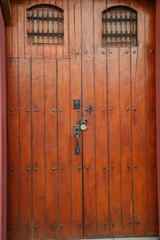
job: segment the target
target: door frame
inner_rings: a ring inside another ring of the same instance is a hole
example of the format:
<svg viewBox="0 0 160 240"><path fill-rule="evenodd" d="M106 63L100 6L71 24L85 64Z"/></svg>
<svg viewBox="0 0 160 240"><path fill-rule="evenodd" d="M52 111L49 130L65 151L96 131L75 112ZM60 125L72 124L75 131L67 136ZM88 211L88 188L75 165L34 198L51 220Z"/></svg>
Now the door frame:
<svg viewBox="0 0 160 240"><path fill-rule="evenodd" d="M156 106L156 123L159 123L159 124L156 124L156 128L157 148L157 172L158 194L158 208L159 230L159 240L160 240L160 5L160 0L156 0L156 44L155 42L156 48L156 67L155 65L156 71ZM0 239L6 240L6 229L5 231L7 222L6 211L7 206L6 202L7 188L7 174L6 170L7 164L7 157L5 154L4 157L1 150L0 159L0 182L1 186L0 187ZM6 100L3 96L6 91L6 85L5 80L6 80L3 76L2 78L2 74L5 70L6 71L4 68L0 68L0 123L0 129L2 129L6 128L7 118L5 117L6 113L3 108L6 104ZM0 0L2 11L3 12L4 20L7 20L7 16L6 18L4 11L9 7L9 0ZM1 134L0 139L0 149L3 149L4 145L6 141L7 133L3 134ZM0 61L5 63L5 58L0 55ZM0 41L0 53L4 48L3 43L2 45ZM4 116L6 120L4 122ZM1 37L5 37L3 36L1 35Z"/></svg>

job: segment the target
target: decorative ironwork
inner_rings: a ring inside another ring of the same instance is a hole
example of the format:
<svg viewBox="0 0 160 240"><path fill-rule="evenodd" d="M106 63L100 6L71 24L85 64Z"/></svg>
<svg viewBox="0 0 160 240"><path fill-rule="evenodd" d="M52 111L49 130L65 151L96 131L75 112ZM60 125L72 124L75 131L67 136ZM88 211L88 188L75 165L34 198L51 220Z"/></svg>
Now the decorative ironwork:
<svg viewBox="0 0 160 240"><path fill-rule="evenodd" d="M64 42L64 11L56 6L55 6L48 4L40 4L31 7L27 9L27 32L29 43L30 44L47 44L62 45Z"/></svg>
<svg viewBox="0 0 160 240"><path fill-rule="evenodd" d="M102 35L103 41L103 45L114 46L120 47L125 46L136 46L137 44L137 12L134 10L128 7L124 6L116 6L110 8L106 10L102 13L102 20L103 30Z"/></svg>

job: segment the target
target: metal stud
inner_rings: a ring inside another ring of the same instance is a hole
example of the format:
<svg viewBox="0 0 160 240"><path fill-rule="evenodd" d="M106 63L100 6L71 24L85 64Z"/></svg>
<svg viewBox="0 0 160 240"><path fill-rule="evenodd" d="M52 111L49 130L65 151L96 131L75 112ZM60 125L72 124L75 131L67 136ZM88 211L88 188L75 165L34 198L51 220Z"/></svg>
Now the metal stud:
<svg viewBox="0 0 160 240"><path fill-rule="evenodd" d="M133 51L133 54L137 53L135 52L137 51Z"/></svg>
<svg viewBox="0 0 160 240"><path fill-rule="evenodd" d="M113 111L113 108L111 106L110 111Z"/></svg>
<svg viewBox="0 0 160 240"><path fill-rule="evenodd" d="M138 219L136 222L137 226L139 223Z"/></svg>
<svg viewBox="0 0 160 240"><path fill-rule="evenodd" d="M59 112L63 112L63 109L62 108L58 109L61 111Z"/></svg>
<svg viewBox="0 0 160 240"><path fill-rule="evenodd" d="M10 226L10 230L13 231L14 229L14 227L12 226Z"/></svg>
<svg viewBox="0 0 160 240"><path fill-rule="evenodd" d="M52 170L53 171L55 171L57 169L53 167Z"/></svg>
<svg viewBox="0 0 160 240"><path fill-rule="evenodd" d="M63 171L64 169L65 168L61 167L60 170Z"/></svg>
<svg viewBox="0 0 160 240"><path fill-rule="evenodd" d="M151 111L154 111L154 109L155 108L151 107Z"/></svg>
<svg viewBox="0 0 160 240"><path fill-rule="evenodd" d="M10 171L13 171L14 170L13 166L11 169L10 167Z"/></svg>
<svg viewBox="0 0 160 240"><path fill-rule="evenodd" d="M128 163L127 168L130 168L130 165Z"/></svg>
<svg viewBox="0 0 160 240"><path fill-rule="evenodd" d="M115 222L112 222L112 225L115 225Z"/></svg>
<svg viewBox="0 0 160 240"><path fill-rule="evenodd" d="M102 110L105 111L105 110L104 106Z"/></svg>
<svg viewBox="0 0 160 240"><path fill-rule="evenodd" d="M37 169L39 168L35 167L35 171L39 170Z"/></svg>
<svg viewBox="0 0 160 240"><path fill-rule="evenodd" d="M65 225L61 224L60 227L63 228L64 226Z"/></svg>
<svg viewBox="0 0 160 240"><path fill-rule="evenodd" d="M114 167L112 164L111 168L113 169Z"/></svg>
<svg viewBox="0 0 160 240"><path fill-rule="evenodd" d="M159 221L156 219L154 219L155 224L157 222Z"/></svg>
<svg viewBox="0 0 160 240"><path fill-rule="evenodd" d="M133 108L134 111L136 111L136 108Z"/></svg>
<svg viewBox="0 0 160 240"><path fill-rule="evenodd" d="M87 171L89 168L89 166L86 166Z"/></svg>
<svg viewBox="0 0 160 240"><path fill-rule="evenodd" d="M87 224L87 227L90 227L90 224Z"/></svg>
<svg viewBox="0 0 160 240"><path fill-rule="evenodd" d="M107 225L107 223L104 223L105 228Z"/></svg>
<svg viewBox="0 0 160 240"><path fill-rule="evenodd" d="M38 225L35 225L35 229L37 230L38 229Z"/></svg>
<svg viewBox="0 0 160 240"><path fill-rule="evenodd" d="M136 168L139 166L136 164L135 167Z"/></svg>
<svg viewBox="0 0 160 240"><path fill-rule="evenodd" d="M29 169L31 168L27 167L27 171L31 170Z"/></svg>
<svg viewBox="0 0 160 240"><path fill-rule="evenodd" d="M10 109L10 112L13 112L13 109Z"/></svg>
<svg viewBox="0 0 160 240"><path fill-rule="evenodd" d="M128 224L131 224L131 221L129 221Z"/></svg>
<svg viewBox="0 0 160 240"><path fill-rule="evenodd" d="M35 112L38 112L38 108L35 108Z"/></svg>
<svg viewBox="0 0 160 240"><path fill-rule="evenodd" d="M52 112L55 112L55 110L56 109L52 108Z"/></svg>
<svg viewBox="0 0 160 240"><path fill-rule="evenodd" d="M151 50L150 53L153 54L153 50Z"/></svg>
<svg viewBox="0 0 160 240"><path fill-rule="evenodd" d="M77 109L77 112L80 112L80 109Z"/></svg>
<svg viewBox="0 0 160 240"><path fill-rule="evenodd" d="M26 109L26 112L29 112L29 109Z"/></svg>
<svg viewBox="0 0 160 240"><path fill-rule="evenodd" d="M81 170L81 168L82 167L78 166L78 170Z"/></svg>
<svg viewBox="0 0 160 240"><path fill-rule="evenodd" d="M129 111L129 108L127 106L126 110Z"/></svg>
<svg viewBox="0 0 160 240"><path fill-rule="evenodd" d="M155 166L154 162L152 165L153 169Z"/></svg>
<svg viewBox="0 0 160 240"><path fill-rule="evenodd" d="M102 50L102 54L105 54L104 50L103 52Z"/></svg>
<svg viewBox="0 0 160 240"><path fill-rule="evenodd" d="M106 166L104 166L103 169L106 170Z"/></svg>

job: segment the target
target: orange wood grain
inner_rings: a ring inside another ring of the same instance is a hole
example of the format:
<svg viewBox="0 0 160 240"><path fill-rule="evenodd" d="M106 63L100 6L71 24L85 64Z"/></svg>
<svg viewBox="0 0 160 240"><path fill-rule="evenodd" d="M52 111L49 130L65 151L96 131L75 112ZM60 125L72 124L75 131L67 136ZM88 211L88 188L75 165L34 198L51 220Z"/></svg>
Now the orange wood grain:
<svg viewBox="0 0 160 240"><path fill-rule="evenodd" d="M24 60L19 60L19 92L20 112L19 121L20 127L19 125L20 131L20 239L27 239L31 238L32 229L31 210L32 209L31 204L31 200L32 196L31 191L31 173L32 169L31 164L31 89L30 87L31 83L29 79L30 79L30 60L26 60L22 59Z"/></svg>

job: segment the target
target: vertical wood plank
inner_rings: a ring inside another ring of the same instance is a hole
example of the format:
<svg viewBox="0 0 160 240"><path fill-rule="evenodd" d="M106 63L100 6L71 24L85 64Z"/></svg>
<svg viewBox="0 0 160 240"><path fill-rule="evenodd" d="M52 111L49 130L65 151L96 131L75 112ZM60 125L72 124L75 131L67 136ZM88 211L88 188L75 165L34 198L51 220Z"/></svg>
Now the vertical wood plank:
<svg viewBox="0 0 160 240"><path fill-rule="evenodd" d="M74 109L73 100L79 99L81 103L81 58L79 57L76 61L74 60L71 61L71 168L72 190L72 237L75 238L83 238L83 208L82 198L83 200L82 183L82 154L83 150L82 149L82 133L80 133L79 143L80 149L80 155L75 155L76 139L74 136L74 126L78 126L79 124L79 120L81 120L81 110L78 110Z"/></svg>
<svg viewBox="0 0 160 240"><path fill-rule="evenodd" d="M28 0L28 1L26 0L25 4L24 5L24 42L25 48L24 46L25 54L25 58L30 58L31 56L31 46L30 46L27 34L27 23L28 25L26 18L27 20L27 9L30 5L30 1Z"/></svg>
<svg viewBox="0 0 160 240"><path fill-rule="evenodd" d="M56 67L56 60L45 60L45 133L46 131L45 137L46 159L46 239L58 238L58 208L57 187L57 175L58 171L57 166L57 99L56 82L57 78Z"/></svg>
<svg viewBox="0 0 160 240"><path fill-rule="evenodd" d="M131 68L131 62L130 58L131 54L131 49L129 48L124 48L120 49L120 117L121 127L120 125L121 143L121 172L122 184L121 188L122 194L122 215L123 231L123 235L126 236L133 235L133 205L132 198L133 200L132 193L132 159L131 152L132 154L131 143L131 111L132 113L131 104Z"/></svg>
<svg viewBox="0 0 160 240"><path fill-rule="evenodd" d="M38 58L38 47L40 47L36 44L33 44L33 42L30 42L30 44L28 39L28 45L30 45L31 53L31 58L34 59ZM32 0L31 2L31 6L37 5L37 0ZM34 29L37 29L37 21L34 21L33 25L34 23ZM35 11L37 10L34 10L34 15L36 15Z"/></svg>
<svg viewBox="0 0 160 240"><path fill-rule="evenodd" d="M109 232L108 211L108 139L107 135L108 131L107 126L107 96L106 85L107 81L106 76L107 75L106 68L106 49L102 47L102 38L98 37L102 35L102 30L101 26L103 21L97 21L97 19L102 19L102 13L106 8L106 1L101 1L95 0L94 3L94 47L95 63L94 61L95 67L95 114L95 133L96 155L96 181L97 217L97 237L103 237L108 236Z"/></svg>
<svg viewBox="0 0 160 240"><path fill-rule="evenodd" d="M95 168L95 138L94 123L95 125L94 118L95 113L94 104L94 80L93 73L94 75L93 62L93 1L91 0L86 1L82 0L82 85L83 97L82 102L83 100L83 112L84 118L88 120L88 124L87 129L83 134L83 171L84 171L83 175L84 179L83 178L84 184L84 237L89 237L91 238L96 236L96 204L95 187L96 183ZM84 110L91 104L93 108L93 112L90 114Z"/></svg>
<svg viewBox="0 0 160 240"><path fill-rule="evenodd" d="M69 36L68 34L69 41L68 39L69 43L69 49L67 48L66 50L70 51L69 52L68 54L70 55L67 57L73 58L75 55L75 32L74 17L74 13L75 1L73 0L69 0L69 9L68 7L69 15L69 26L68 24L69 32ZM68 44L68 42L65 43ZM67 28L66 31L67 33Z"/></svg>
<svg viewBox="0 0 160 240"><path fill-rule="evenodd" d="M132 152L133 164L133 183L134 205L134 230L135 235L148 235L148 207L147 174L146 141L146 129L145 114L146 108L145 110L146 105L145 100L146 102L145 87L145 0L141 1L132 1L131 5L138 13L138 47L132 50L132 106L133 110L132 119L132 148L133 154ZM140 196L140 193L144 193Z"/></svg>
<svg viewBox="0 0 160 240"><path fill-rule="evenodd" d="M63 46L61 45L57 45L56 48L56 55L57 53L56 57L59 59L62 59L63 57ZM57 6L62 9L64 8L64 1L67 1L65 0L56 0L56 6ZM68 19L63 20L66 21L68 22Z"/></svg>
<svg viewBox="0 0 160 240"><path fill-rule="evenodd" d="M17 4L11 4L12 18L12 41L11 39L12 47L12 57L17 58L18 58L18 20L17 22L18 18L18 9Z"/></svg>
<svg viewBox="0 0 160 240"><path fill-rule="evenodd" d="M58 137L59 171L59 221L60 233L59 238L67 238L71 237L71 218L72 214L71 205L71 183L70 160L71 162L70 155L70 130L71 132L70 125L70 89L69 66L69 60L58 60Z"/></svg>
<svg viewBox="0 0 160 240"><path fill-rule="evenodd" d="M146 3L146 95L147 99L146 106L147 136L147 149L148 171L148 184L149 206L149 235L158 235L158 222L157 189L157 182L156 151L156 116L155 89L156 91L155 84L155 10L156 8L155 1L151 1L147 0Z"/></svg>
<svg viewBox="0 0 160 240"><path fill-rule="evenodd" d="M20 107L20 161L20 239L31 239L31 228L32 230L31 221L31 166L31 100L30 95L31 97L30 80L30 60L19 60L19 85Z"/></svg>
<svg viewBox="0 0 160 240"><path fill-rule="evenodd" d="M11 47L11 42L12 44L11 40L11 36L12 36L11 32L12 30L11 25L11 21L12 20L6 22L6 57L9 58L10 58L12 54Z"/></svg>
<svg viewBox="0 0 160 240"><path fill-rule="evenodd" d="M19 118L18 109L18 100L19 102L18 95L18 61L16 60L8 60L7 63L8 86L8 232L8 239L18 240L19 236L19 123L18 116Z"/></svg>
<svg viewBox="0 0 160 240"><path fill-rule="evenodd" d="M25 11L24 6L24 4L17 4L18 11L17 15L18 13L18 54L19 58L24 58L24 50L25 52L24 47L25 47L24 42L25 38L25 34L27 34L24 30L24 20L25 22L24 15L25 17L24 9Z"/></svg>
<svg viewBox="0 0 160 240"><path fill-rule="evenodd" d="M51 59L52 59L56 58L57 50L57 46L51 44L50 49L50 55ZM55 0L50 0L50 4L53 5L55 5Z"/></svg>
<svg viewBox="0 0 160 240"><path fill-rule="evenodd" d="M121 231L121 171L120 164L121 166L120 151L120 119L119 114L120 116L119 107L120 102L119 83L119 48L109 48L107 54L107 58L108 80L108 113L109 135L109 192L110 214L110 234L114 236L120 236L122 232Z"/></svg>
<svg viewBox="0 0 160 240"><path fill-rule="evenodd" d="M69 36L71 30L71 32L73 31L72 28L74 28L74 19L72 18L73 6L72 7L73 3L74 0L71 0L71 2L70 4L70 0L68 1L69 0L64 0L63 6L64 16L64 37L63 54L63 58L69 58L69 42L70 44L72 43L73 45L74 41L74 39ZM70 50L71 52L71 49Z"/></svg>
<svg viewBox="0 0 160 240"><path fill-rule="evenodd" d="M44 172L45 174L44 167L44 130L44 67L43 60L32 60L32 106L33 110L32 117L32 141L33 151L32 155L33 159L33 238L44 239L45 237L45 179Z"/></svg>
<svg viewBox="0 0 160 240"><path fill-rule="evenodd" d="M81 120L82 109L79 110L81 111L76 111L73 107L73 100L79 99L80 100L80 104L82 104L81 93L82 93L81 84L81 57L80 53L81 49L81 5L80 0L76 0L78 1L75 1L75 20L74 25L75 23L76 34L77 38L75 40L75 45L78 47L79 51L77 51L76 60L71 60L71 115L71 164L72 176L71 174L72 182L72 237L75 238L83 238L83 189L82 182L83 182L82 178L83 174L82 161L82 153L83 149L82 142L82 132L79 140L80 150L80 155L75 155L76 140L74 136L74 130L73 126L79 125L79 120Z"/></svg>

